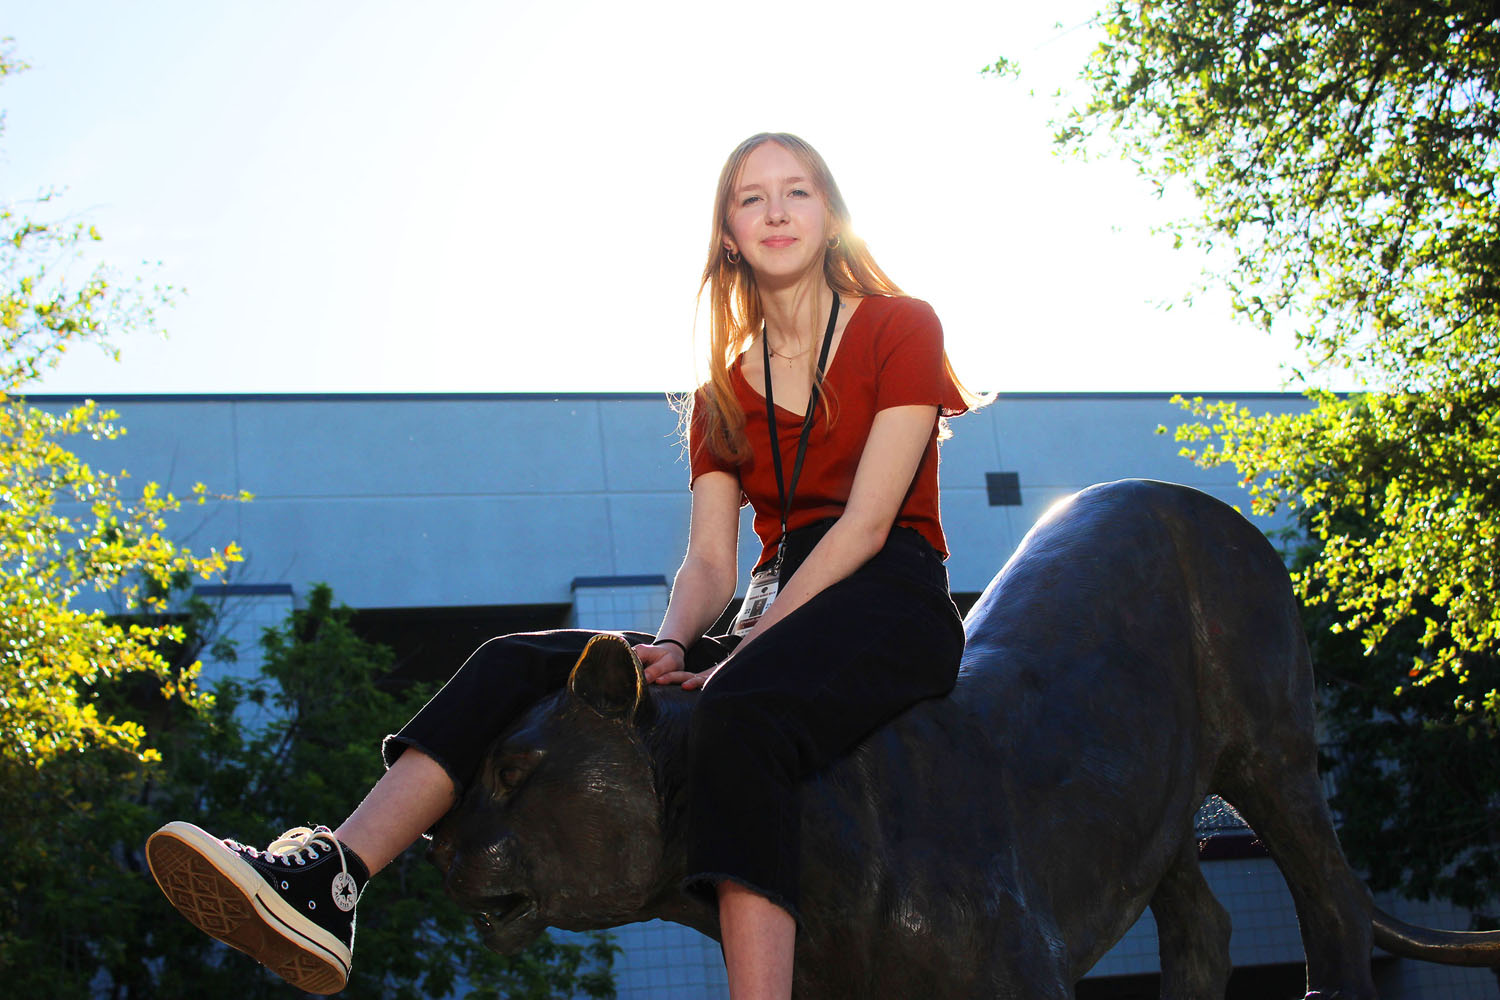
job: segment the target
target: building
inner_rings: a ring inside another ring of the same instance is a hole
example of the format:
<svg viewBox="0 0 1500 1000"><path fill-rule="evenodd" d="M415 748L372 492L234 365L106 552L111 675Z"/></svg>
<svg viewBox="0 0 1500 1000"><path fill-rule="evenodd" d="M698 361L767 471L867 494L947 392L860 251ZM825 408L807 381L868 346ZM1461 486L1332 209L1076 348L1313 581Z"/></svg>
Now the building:
<svg viewBox="0 0 1500 1000"><path fill-rule="evenodd" d="M204 590L224 599L244 651L253 650L260 627L280 622L314 582L328 582L339 600L361 610L361 628L395 646L407 672L446 677L467 651L492 634L551 626L654 629L665 607L667 586L685 547L688 506L686 460L676 440L677 417L660 395L532 394L525 395L117 396L98 400L118 412L129 436L110 444L84 443L79 450L103 470L129 469L135 482L155 481L183 496L200 480L216 493L252 492L254 501L189 507L174 521L174 531L196 549L237 541L248 556L229 581ZM954 422L954 437L943 445L941 477L952 586L962 608L974 600L1035 520L1054 502L1091 483L1129 476L1186 482L1231 503L1245 502L1230 470L1201 470L1182 459L1171 435L1156 431L1182 421L1182 411L1161 394L1018 394ZM1233 918L1232 959L1251 976L1245 996L1300 992L1302 951L1290 899L1273 864L1258 851L1240 848L1204 864L1205 874ZM652 923L621 929L617 979L621 1000L726 997L717 945L682 927ZM1155 996L1156 936L1148 913L1093 971L1080 997ZM1377 980L1385 998L1494 996L1495 980L1488 970L1458 970L1383 957L1376 959ZM1412 922L1465 929L1467 914L1388 899L1381 904ZM1305 405L1297 395L1240 394L1247 404L1281 412ZM742 579L758 546L741 541ZM36 405L66 406L76 398L38 395ZM210 671L254 668L247 656L236 666L210 665ZM747 511L741 538L750 539Z"/></svg>

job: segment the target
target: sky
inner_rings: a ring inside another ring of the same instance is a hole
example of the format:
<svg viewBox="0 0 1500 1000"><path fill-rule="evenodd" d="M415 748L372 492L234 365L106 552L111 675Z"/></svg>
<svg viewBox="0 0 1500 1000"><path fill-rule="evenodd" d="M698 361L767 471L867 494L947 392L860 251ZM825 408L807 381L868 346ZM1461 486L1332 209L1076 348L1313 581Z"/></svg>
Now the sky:
<svg viewBox="0 0 1500 1000"><path fill-rule="evenodd" d="M695 2L273 0L228 4L186 0L51 0L0 9L0 31L31 69L0 84L0 198L15 206L49 188L63 195L34 212L90 221L105 235L99 251L118 272L185 290L161 319L167 335L137 334L119 340L120 362L81 347L30 391L64 393L457 392L639 392L690 388L697 380L696 293L709 245L712 190L726 155L757 131L793 131L822 151L844 191L857 230L898 285L937 308L951 357L965 383L983 391L1275 391L1285 388L1291 343L1237 322L1221 292L1191 293L1205 260L1152 230L1195 208L1158 200L1130 166L1108 155L1082 159L1054 150L1052 124L1083 97L1076 75L1097 41L1092 2L886 2L743 5ZM1019 80L980 74L1001 55L1020 63Z"/></svg>

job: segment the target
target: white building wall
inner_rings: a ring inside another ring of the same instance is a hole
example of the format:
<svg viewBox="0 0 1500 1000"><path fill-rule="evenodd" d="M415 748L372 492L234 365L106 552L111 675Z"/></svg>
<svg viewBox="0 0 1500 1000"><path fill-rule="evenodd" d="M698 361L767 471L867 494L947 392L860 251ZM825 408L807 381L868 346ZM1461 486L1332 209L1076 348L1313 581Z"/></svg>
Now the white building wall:
<svg viewBox="0 0 1500 1000"><path fill-rule="evenodd" d="M237 540L249 555L233 583L291 583L299 593L312 581L328 582L340 599L356 607L380 608L570 602L572 580L579 576L662 575L670 579L685 548L689 499L685 456L676 438L677 416L660 396L367 396L111 397L101 401L118 410L129 433L121 442L77 442L78 450L106 469L128 468L136 482L157 481L183 495L199 480L218 493L252 492L255 501L190 507L173 521L178 533L200 548ZM1003 396L985 410L953 420L954 436L942 446L941 482L953 589L980 592L1036 518L1056 500L1091 483L1130 476L1167 479L1195 486L1231 502L1244 502L1231 470L1201 470L1177 456L1178 444L1155 428L1180 422L1183 413L1162 395L1049 395ZM1021 506L988 505L984 474L1002 471L1020 475ZM1278 412L1302 406L1300 397L1273 394L1249 402ZM742 571L756 555L747 512L742 521ZM46 406L66 405L68 397L34 397Z"/></svg>

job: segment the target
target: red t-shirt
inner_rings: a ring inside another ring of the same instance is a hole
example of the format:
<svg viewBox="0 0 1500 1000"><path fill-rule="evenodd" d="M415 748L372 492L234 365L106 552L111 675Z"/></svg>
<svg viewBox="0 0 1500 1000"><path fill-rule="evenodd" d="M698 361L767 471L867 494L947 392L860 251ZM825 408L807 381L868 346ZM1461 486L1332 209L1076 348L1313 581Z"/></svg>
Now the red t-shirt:
<svg viewBox="0 0 1500 1000"><path fill-rule="evenodd" d="M824 376L823 391L832 405L831 427L821 401L809 435L807 451L788 520L789 531L841 515L849 497L854 476L876 413L885 408L906 405L935 405L948 417L968 409L944 364L942 328L929 304L914 298L870 296L858 305ZM780 533L780 504L772 460L763 389L751 388L737 363L731 370L732 383L745 414L751 457L738 467L720 459L706 446L704 423L696 406L689 433L692 480L708 471L725 471L738 477L745 500L755 507L754 528L764 547L757 566L774 556ZM947 552L939 514L937 430L935 426L895 523L918 530L944 558ZM785 480L789 485L803 418L778 405L776 419Z"/></svg>

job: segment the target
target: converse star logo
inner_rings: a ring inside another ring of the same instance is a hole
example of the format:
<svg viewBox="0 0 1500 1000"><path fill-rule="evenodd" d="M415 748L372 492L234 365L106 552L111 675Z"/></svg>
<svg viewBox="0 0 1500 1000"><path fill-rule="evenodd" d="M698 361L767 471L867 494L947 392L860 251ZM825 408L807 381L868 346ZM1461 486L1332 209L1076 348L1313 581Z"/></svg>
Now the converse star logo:
<svg viewBox="0 0 1500 1000"><path fill-rule="evenodd" d="M358 893L354 878L346 872L341 872L333 878L332 887L332 896L334 904L342 911L347 912L354 908L358 897Z"/></svg>

